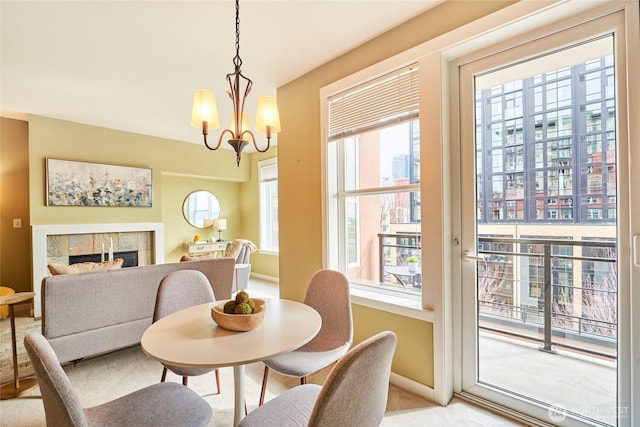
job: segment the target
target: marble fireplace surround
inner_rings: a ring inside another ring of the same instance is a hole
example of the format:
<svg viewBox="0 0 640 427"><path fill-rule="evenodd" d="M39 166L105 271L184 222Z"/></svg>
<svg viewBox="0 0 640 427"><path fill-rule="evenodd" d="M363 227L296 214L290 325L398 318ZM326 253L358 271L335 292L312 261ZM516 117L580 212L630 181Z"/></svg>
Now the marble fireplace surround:
<svg viewBox="0 0 640 427"><path fill-rule="evenodd" d="M149 232L150 241L149 245L137 248L128 247L127 249L138 249L142 255L140 265L149 264L159 264L164 263L164 227L162 223L105 223L101 224L72 224L32 225L33 276L34 306L34 318L41 318L41 280L49 274L47 267L48 262L68 262L68 254L64 257L51 256L52 251L56 249L48 246L53 243L67 240L62 236L67 236L71 242L80 235L103 235L102 241L106 241L104 246L107 253L112 238L120 233ZM93 247L87 248L86 253L99 253L101 248L95 248L95 242ZM113 241L114 251L119 250L117 236L115 241ZM101 241L99 236L88 237L89 241L94 240Z"/></svg>

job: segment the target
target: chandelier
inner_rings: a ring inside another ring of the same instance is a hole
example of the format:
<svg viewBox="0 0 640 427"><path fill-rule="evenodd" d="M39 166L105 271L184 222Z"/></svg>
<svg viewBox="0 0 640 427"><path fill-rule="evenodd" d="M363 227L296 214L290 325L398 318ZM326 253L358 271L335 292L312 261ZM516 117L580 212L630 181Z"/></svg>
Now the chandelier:
<svg viewBox="0 0 640 427"><path fill-rule="evenodd" d="M239 166L242 150L251 141L258 152L264 152L268 150L272 134L276 134L281 130L276 100L273 96L259 96L256 115L255 130L266 135L267 141L266 147L262 149L258 146L254 133L249 128L249 116L244 112L245 102L252 89L253 84L252 80L243 75L241 71L242 61L240 57L240 41L239 0L235 0L236 14L236 37L235 42L236 54L233 60L234 72L226 75L229 86L228 94L232 101L233 111L230 127L222 131L215 146L208 145L207 137L209 129L215 130L220 126L214 92L202 89L195 90L193 102L191 125L202 130L205 146L210 150L218 150L225 134L229 135L228 143L235 149L237 165Z"/></svg>

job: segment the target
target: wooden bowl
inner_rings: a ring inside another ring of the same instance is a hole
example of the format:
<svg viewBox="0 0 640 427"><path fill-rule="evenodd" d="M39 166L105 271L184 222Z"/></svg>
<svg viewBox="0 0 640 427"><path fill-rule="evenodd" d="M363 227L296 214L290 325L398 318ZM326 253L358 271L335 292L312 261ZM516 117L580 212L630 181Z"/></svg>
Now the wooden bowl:
<svg viewBox="0 0 640 427"><path fill-rule="evenodd" d="M261 324L264 318L265 308L265 301L261 299L252 298L255 304L255 306L253 314L228 314L224 313L224 306L227 301L211 308L211 318L221 327L228 330L242 332L253 330Z"/></svg>

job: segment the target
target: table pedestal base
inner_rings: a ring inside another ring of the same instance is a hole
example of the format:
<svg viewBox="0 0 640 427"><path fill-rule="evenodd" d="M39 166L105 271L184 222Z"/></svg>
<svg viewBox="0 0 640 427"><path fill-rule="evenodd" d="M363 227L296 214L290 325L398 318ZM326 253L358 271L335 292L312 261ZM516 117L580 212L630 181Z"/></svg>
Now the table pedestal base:
<svg viewBox="0 0 640 427"><path fill-rule="evenodd" d="M233 366L234 378L234 420L233 425L237 426L244 416L245 388L244 382L245 366L243 365L237 365Z"/></svg>
<svg viewBox="0 0 640 427"><path fill-rule="evenodd" d="M25 378L18 381L18 388L13 381L9 383L2 385L0 391L0 400L4 400L11 399L15 398L35 388L38 384L36 378Z"/></svg>

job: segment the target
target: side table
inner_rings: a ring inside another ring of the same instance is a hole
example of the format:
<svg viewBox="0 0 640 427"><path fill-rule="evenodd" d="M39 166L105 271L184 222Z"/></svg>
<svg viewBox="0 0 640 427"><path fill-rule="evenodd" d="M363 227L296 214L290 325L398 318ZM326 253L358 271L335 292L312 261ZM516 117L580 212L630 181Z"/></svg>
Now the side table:
<svg viewBox="0 0 640 427"><path fill-rule="evenodd" d="M16 340L16 334L14 310L14 305L31 300L35 294L34 292L20 292L12 295L0 296L0 305L8 305L9 309L9 314L11 325L14 381L1 386L0 391L0 400L12 399L34 388L37 384L37 380L34 378L19 379Z"/></svg>

